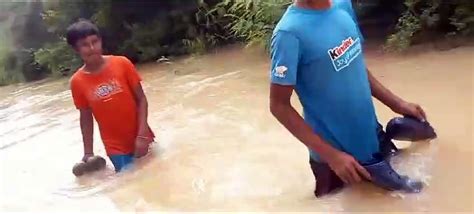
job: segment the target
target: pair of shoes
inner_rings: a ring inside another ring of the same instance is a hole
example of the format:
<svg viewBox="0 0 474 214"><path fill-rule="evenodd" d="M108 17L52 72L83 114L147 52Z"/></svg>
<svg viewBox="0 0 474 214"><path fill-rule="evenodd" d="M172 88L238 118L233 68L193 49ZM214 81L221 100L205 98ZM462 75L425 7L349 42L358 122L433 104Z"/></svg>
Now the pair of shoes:
<svg viewBox="0 0 474 214"><path fill-rule="evenodd" d="M403 117L397 117L390 120L387 124L385 133L379 130L378 132L380 144L380 149L381 153L374 155L375 163L364 165L365 169L370 173L374 184L385 189L393 191L402 191L412 193L419 193L423 188L423 184L421 181L410 179L408 176L400 175L390 166L390 157L397 155L399 151L392 141L392 139L399 140L416 141L436 138L437 136L432 126L426 121L421 121L415 118L408 116ZM381 128L379 124L379 129Z"/></svg>
<svg viewBox="0 0 474 214"><path fill-rule="evenodd" d="M402 191L410 193L416 193L420 192L423 188L423 183L420 181L411 179L407 176L399 175L391 166L388 160L383 159L380 154L375 158L379 161L372 164L362 165L370 174L372 179L372 183L378 186L391 191Z"/></svg>

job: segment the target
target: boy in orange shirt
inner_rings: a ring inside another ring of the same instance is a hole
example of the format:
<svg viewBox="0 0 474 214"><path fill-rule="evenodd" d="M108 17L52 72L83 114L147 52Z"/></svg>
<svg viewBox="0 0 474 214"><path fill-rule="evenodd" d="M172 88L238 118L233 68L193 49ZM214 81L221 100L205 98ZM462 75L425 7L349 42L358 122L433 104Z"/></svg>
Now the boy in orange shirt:
<svg viewBox="0 0 474 214"><path fill-rule="evenodd" d="M148 105L146 97L140 83L141 79L134 66L125 56L102 56L102 41L98 28L90 22L82 20L73 24L67 29L67 41L82 58L84 65L75 72L70 81L72 94L75 106L80 112L80 123L84 146L83 162L93 155L93 118L95 118L99 126L101 136L105 149L117 172L133 162L133 158L138 158L148 154L149 145L154 141L154 135L147 122Z"/></svg>

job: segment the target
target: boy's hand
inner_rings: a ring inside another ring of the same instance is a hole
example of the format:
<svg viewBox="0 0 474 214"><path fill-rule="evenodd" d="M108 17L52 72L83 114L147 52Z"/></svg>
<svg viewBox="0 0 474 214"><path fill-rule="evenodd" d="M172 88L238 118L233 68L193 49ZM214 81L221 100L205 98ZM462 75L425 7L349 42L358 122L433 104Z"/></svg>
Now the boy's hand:
<svg viewBox="0 0 474 214"><path fill-rule="evenodd" d="M393 110L395 112L402 115L406 115L411 116L417 118L421 121L425 121L426 119L426 115L424 111L421 107L421 106L417 104L411 103L404 101L400 101Z"/></svg>
<svg viewBox="0 0 474 214"><path fill-rule="evenodd" d="M359 164L357 160L356 160L351 156L345 153L336 150L335 153L329 156L330 157L327 161L330 167L345 183L350 184L357 183L362 181L361 177L371 180L370 174L366 170L366 169Z"/></svg>
<svg viewBox="0 0 474 214"><path fill-rule="evenodd" d="M82 159L83 162L87 162L88 159L94 156L94 154L92 153L87 153L86 155L85 153Z"/></svg>
<svg viewBox="0 0 474 214"><path fill-rule="evenodd" d="M135 149L134 156L137 158L139 158L147 154L148 153L149 145L152 141L152 139L151 138L141 137L143 136L139 136L136 138L135 145Z"/></svg>

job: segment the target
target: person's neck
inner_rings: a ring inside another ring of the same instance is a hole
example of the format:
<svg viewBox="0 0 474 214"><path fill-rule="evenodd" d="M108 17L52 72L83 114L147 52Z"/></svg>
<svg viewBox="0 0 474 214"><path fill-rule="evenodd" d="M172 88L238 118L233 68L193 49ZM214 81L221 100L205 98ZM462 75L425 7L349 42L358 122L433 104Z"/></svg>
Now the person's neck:
<svg viewBox="0 0 474 214"><path fill-rule="evenodd" d="M295 5L298 7L308 9L314 9L318 10L327 9L331 7L332 0L295 0Z"/></svg>
<svg viewBox="0 0 474 214"><path fill-rule="evenodd" d="M85 62L85 64L84 68L87 72L91 73L95 73L100 71L105 63L105 60L103 56L101 56L99 60L92 62Z"/></svg>

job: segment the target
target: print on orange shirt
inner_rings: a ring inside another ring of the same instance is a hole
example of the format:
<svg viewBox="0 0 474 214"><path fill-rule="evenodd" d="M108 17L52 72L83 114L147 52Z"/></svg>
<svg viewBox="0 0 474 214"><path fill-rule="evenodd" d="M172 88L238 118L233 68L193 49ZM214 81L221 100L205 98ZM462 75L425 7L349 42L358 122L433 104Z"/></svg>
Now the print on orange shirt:
<svg viewBox="0 0 474 214"><path fill-rule="evenodd" d="M95 99L102 99L104 100L109 98L113 95L122 92L122 87L118 81L114 78L107 82L100 85L94 90L95 92Z"/></svg>

